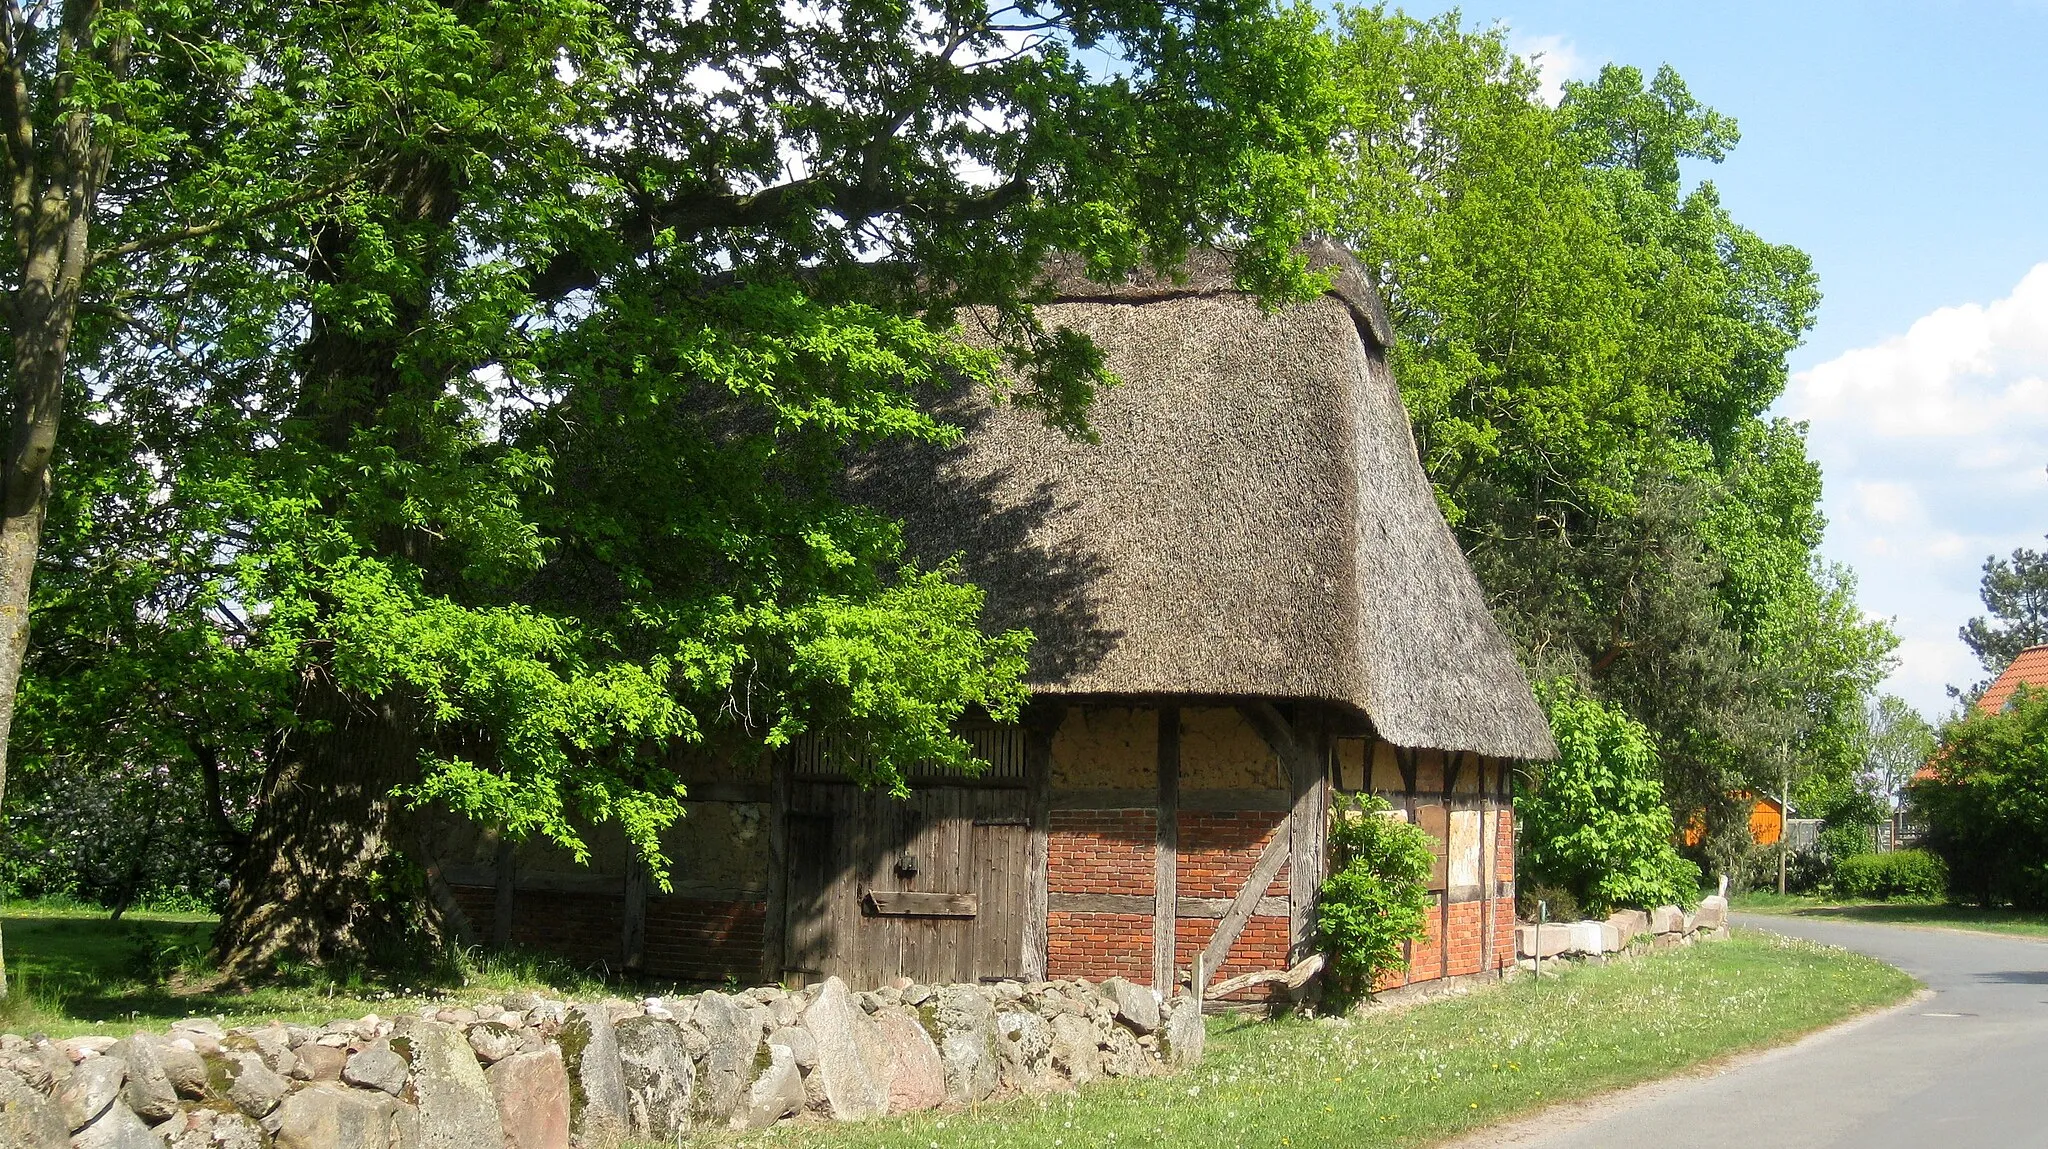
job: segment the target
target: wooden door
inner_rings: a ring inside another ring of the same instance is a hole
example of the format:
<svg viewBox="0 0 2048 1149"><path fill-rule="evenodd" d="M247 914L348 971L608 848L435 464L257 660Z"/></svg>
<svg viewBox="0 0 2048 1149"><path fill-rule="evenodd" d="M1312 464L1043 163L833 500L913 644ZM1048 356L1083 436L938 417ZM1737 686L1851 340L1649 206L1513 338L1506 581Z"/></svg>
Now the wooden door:
<svg viewBox="0 0 2048 1149"><path fill-rule="evenodd" d="M835 974L864 989L901 975L930 984L1022 975L1029 836L1026 790L992 786L926 786L901 799L840 782L793 782L787 823L790 860L784 968L789 973L817 977Z"/></svg>

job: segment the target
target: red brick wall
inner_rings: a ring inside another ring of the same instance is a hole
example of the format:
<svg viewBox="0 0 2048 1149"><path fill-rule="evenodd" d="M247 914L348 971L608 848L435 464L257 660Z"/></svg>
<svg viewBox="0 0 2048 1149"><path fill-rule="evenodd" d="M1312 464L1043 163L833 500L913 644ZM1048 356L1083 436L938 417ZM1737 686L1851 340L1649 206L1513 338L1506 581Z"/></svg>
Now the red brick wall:
<svg viewBox="0 0 2048 1149"><path fill-rule="evenodd" d="M720 979L733 975L750 984L758 978L761 965L766 906L763 902L732 902L665 896L649 898L645 935L645 972L654 976L693 979Z"/></svg>
<svg viewBox="0 0 2048 1149"><path fill-rule="evenodd" d="M1118 974L1144 984L1151 981L1152 918L1138 915L1060 912L1056 911L1048 914L1048 977L1055 978L1085 977L1095 981ZM1128 888L1114 892L1134 893L1139 891ZM1146 876L1149 890L1150 872Z"/></svg>
<svg viewBox="0 0 2048 1149"><path fill-rule="evenodd" d="M721 979L730 974L752 981L761 966L765 903L711 901L669 896L652 896L648 903L645 938L645 973L681 979ZM511 938L513 944L578 962L617 970L623 957L623 896L617 895L531 891L516 893ZM480 938L492 937L495 917L495 889L487 886L453 886L455 896Z"/></svg>
<svg viewBox="0 0 2048 1149"><path fill-rule="evenodd" d="M1179 815L1176 868L1179 897L1234 898L1247 880L1267 842L1285 826L1285 813L1269 812L1184 812ZM1286 896L1288 889L1288 868L1283 864L1278 878L1268 889L1269 895Z"/></svg>
<svg viewBox="0 0 2048 1149"><path fill-rule="evenodd" d="M1147 895L1153 891L1156 818L1150 809L1051 811L1048 838L1047 888L1049 893ZM1053 912L1048 915L1048 976L1098 979L1118 974L1144 982L1150 982L1152 933L1150 916L1120 914Z"/></svg>
<svg viewBox="0 0 2048 1149"><path fill-rule="evenodd" d="M1080 893L1146 895L1153 891L1156 820L1153 810L1131 810L1051 811L1048 841L1048 891L1054 893Z"/></svg>

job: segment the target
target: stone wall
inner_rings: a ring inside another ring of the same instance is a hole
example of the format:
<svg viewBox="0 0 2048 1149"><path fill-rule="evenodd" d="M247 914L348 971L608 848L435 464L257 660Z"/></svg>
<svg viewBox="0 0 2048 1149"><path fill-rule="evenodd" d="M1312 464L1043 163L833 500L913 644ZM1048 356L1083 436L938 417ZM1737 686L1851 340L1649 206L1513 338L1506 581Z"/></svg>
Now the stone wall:
<svg viewBox="0 0 2048 1149"><path fill-rule="evenodd" d="M1540 960L1564 959L1597 962L1656 949L1727 938L1727 900L1719 895L1705 898L1695 913L1687 914L1680 907L1667 905L1648 910L1620 909L1603 921L1587 920L1573 922L1525 923L1515 927L1515 941L1519 965L1532 971Z"/></svg>
<svg viewBox="0 0 2048 1149"><path fill-rule="evenodd" d="M764 1128L784 1120L852 1120L1075 1087L1105 1077L1151 1077L1193 1064L1203 1053L1203 1022L1191 998L1168 1000L1125 980L926 986L903 983L856 994L835 978L799 992L770 988L631 1002L568 1003L521 993L476 1007L427 1008L391 1020L372 1015L311 1026L280 1023L231 1029L201 1018L177 1023L167 1033L51 1040L0 1035L0 1147L26 1149L596 1149L631 1138L670 1143L693 1131Z"/></svg>

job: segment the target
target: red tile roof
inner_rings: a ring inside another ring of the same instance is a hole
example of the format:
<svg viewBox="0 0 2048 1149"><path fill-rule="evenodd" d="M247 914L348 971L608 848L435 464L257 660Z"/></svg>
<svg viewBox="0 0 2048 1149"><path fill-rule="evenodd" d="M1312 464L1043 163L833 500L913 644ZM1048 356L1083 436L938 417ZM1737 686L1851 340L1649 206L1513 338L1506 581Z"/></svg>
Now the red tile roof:
<svg viewBox="0 0 2048 1149"><path fill-rule="evenodd" d="M2048 644L2031 647L2021 652L1991 684L1977 703L1978 712L1985 714L1998 714L2020 685L2024 684L2037 690L2048 689Z"/></svg>

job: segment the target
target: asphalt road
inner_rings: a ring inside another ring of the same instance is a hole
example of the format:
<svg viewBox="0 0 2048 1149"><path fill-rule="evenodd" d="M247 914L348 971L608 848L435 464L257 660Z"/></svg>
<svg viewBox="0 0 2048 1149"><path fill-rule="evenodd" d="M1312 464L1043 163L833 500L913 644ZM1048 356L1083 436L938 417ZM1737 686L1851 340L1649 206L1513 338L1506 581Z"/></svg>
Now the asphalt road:
<svg viewBox="0 0 2048 1149"><path fill-rule="evenodd" d="M1734 1065L1717 1074L1666 1082L1468 1139L1460 1144L1582 1149L1634 1147L1854 1147L1858 1149L1973 1149L1977 1147L2048 1147L2048 943L1990 935L1778 917L1738 916L1736 923L1843 946L1896 965L1923 981L1934 993L1905 1007Z"/></svg>

